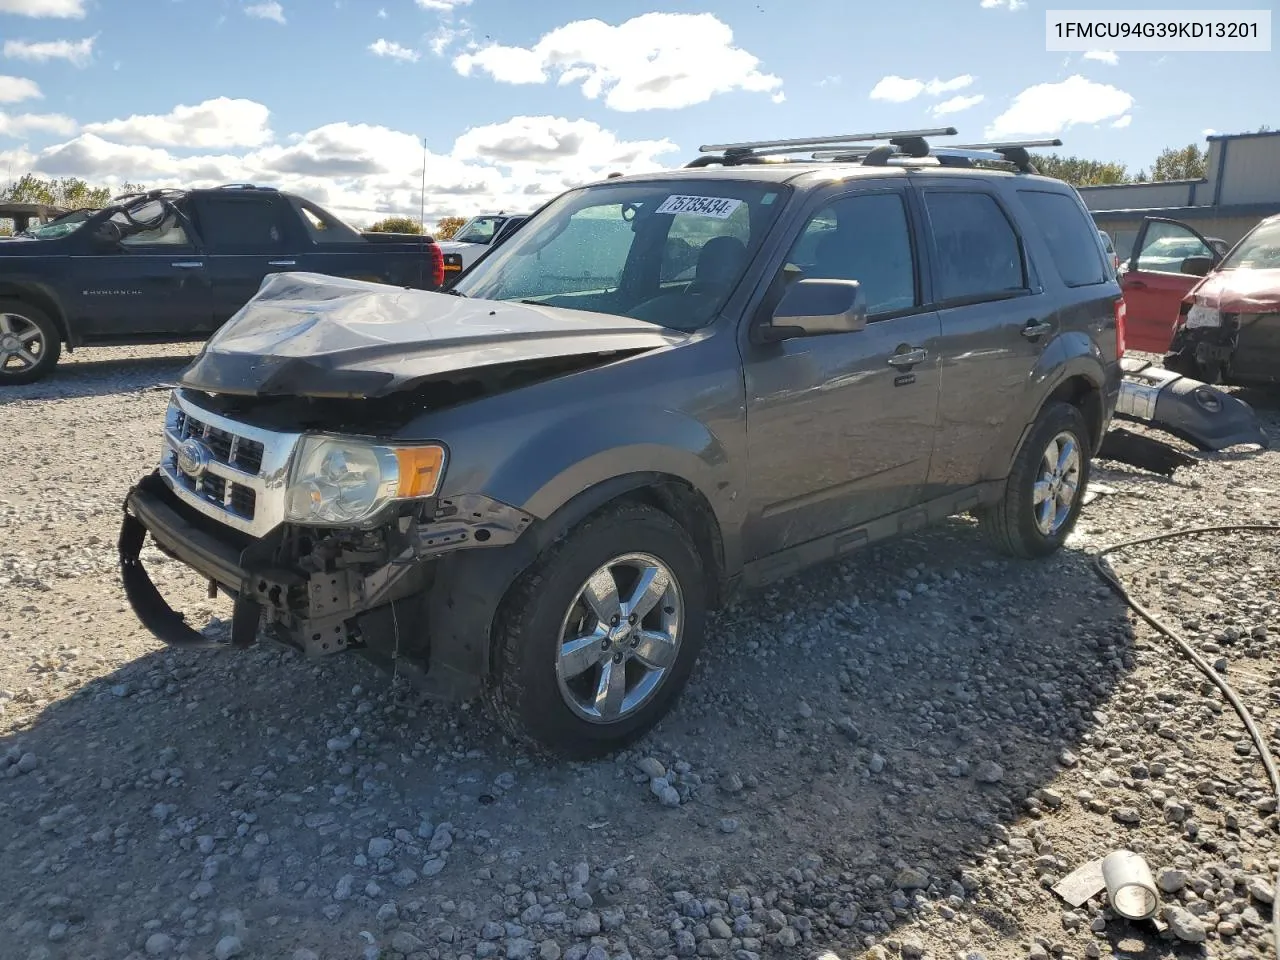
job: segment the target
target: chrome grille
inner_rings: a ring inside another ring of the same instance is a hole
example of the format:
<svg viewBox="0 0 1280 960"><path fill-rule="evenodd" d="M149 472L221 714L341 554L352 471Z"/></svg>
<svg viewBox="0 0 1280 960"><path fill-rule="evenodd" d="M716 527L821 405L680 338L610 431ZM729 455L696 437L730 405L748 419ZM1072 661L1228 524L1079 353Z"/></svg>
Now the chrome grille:
<svg viewBox="0 0 1280 960"><path fill-rule="evenodd" d="M288 465L300 434L275 432L228 419L196 405L180 391L174 391L166 417L165 446L161 462L161 474L178 497L202 513L243 532L261 536L284 520L284 500ZM192 471L185 466L181 448L193 440L198 442L199 460Z"/></svg>

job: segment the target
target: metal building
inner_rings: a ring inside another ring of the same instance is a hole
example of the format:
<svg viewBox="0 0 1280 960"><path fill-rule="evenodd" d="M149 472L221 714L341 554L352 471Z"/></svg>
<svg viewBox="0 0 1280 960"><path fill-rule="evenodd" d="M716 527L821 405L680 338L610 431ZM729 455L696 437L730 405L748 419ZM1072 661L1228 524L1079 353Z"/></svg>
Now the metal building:
<svg viewBox="0 0 1280 960"><path fill-rule="evenodd" d="M1162 217L1183 221L1204 235L1234 244L1262 218L1280 212L1280 131L1274 132L1210 136L1206 177L1202 179L1082 187L1079 191L1099 227L1110 234L1120 258L1127 258L1144 217Z"/></svg>

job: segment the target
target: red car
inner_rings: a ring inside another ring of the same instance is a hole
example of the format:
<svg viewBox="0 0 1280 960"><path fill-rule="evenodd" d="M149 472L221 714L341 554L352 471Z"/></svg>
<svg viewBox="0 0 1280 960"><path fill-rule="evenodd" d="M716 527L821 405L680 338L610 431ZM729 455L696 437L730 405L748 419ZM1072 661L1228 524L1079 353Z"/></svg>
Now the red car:
<svg viewBox="0 0 1280 960"><path fill-rule="evenodd" d="M1233 248L1209 267L1205 276L1194 283L1179 304L1165 367L1209 383L1250 384L1280 384L1280 214L1261 221Z"/></svg>
<svg viewBox="0 0 1280 960"><path fill-rule="evenodd" d="M1181 303L1191 290L1226 255L1228 247L1222 240L1205 237L1182 222L1161 218L1147 218L1141 227L1128 260L1119 264L1118 277L1124 296L1127 314L1127 347L1132 350L1161 354L1169 349Z"/></svg>

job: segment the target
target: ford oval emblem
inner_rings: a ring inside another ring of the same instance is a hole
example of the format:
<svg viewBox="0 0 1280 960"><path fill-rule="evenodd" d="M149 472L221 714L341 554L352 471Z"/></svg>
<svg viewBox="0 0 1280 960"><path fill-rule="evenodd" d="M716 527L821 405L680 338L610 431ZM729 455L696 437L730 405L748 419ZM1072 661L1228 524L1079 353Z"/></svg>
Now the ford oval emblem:
<svg viewBox="0 0 1280 960"><path fill-rule="evenodd" d="M184 473L193 478L199 478L206 472L211 456L210 451L197 439L191 438L182 443L176 452L177 467Z"/></svg>

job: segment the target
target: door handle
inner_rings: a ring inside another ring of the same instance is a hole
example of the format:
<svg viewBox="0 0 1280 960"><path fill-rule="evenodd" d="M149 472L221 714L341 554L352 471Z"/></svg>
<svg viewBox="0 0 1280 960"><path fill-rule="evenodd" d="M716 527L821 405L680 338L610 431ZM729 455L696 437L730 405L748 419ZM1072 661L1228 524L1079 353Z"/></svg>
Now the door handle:
<svg viewBox="0 0 1280 960"><path fill-rule="evenodd" d="M200 261L179 261L171 263L171 266L175 268L186 269L192 269L201 268L204 264Z"/></svg>
<svg viewBox="0 0 1280 960"><path fill-rule="evenodd" d="M274 266L292 266L296 265L296 260L275 260L269 261L269 265Z"/></svg>
<svg viewBox="0 0 1280 960"><path fill-rule="evenodd" d="M1052 331L1052 324L1044 322L1037 322L1033 320L1028 322L1021 332L1023 336L1030 340L1034 340Z"/></svg>
<svg viewBox="0 0 1280 960"><path fill-rule="evenodd" d="M1124 287L1132 289L1146 289L1148 285L1144 281L1133 279L1126 279L1123 283Z"/></svg>
<svg viewBox="0 0 1280 960"><path fill-rule="evenodd" d="M913 366L924 361L928 355L927 350L920 348L915 348L900 353L896 353L890 356L887 360L888 364L895 367L908 367Z"/></svg>

